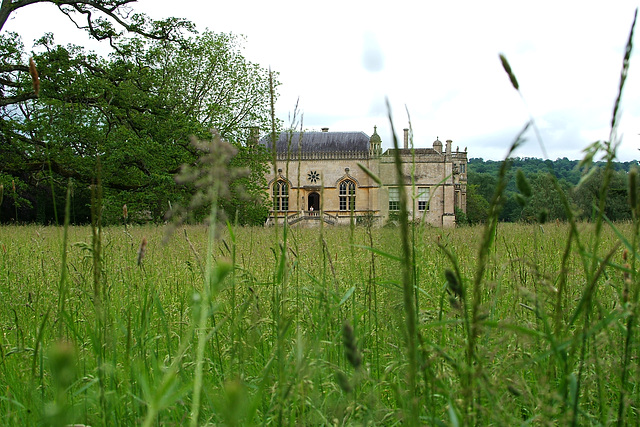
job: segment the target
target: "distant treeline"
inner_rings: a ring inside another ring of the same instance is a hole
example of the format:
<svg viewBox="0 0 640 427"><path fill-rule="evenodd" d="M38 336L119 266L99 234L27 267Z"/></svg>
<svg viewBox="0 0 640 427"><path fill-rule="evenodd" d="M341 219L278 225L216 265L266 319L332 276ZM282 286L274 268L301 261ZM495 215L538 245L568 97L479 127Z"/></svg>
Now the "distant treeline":
<svg viewBox="0 0 640 427"><path fill-rule="evenodd" d="M509 182L505 192L499 201L503 205L499 220L508 222L558 220L566 220L568 214L552 180L557 179L559 186L565 194L577 218L584 220L591 219L595 208L594 202L598 200L603 180L604 162L595 162L589 170L579 167L580 161L563 158L554 161L535 158L514 158L509 160L511 164L509 171ZM470 223L484 222L491 202L494 196L502 161L483 160L482 158L471 158L468 165L467 215L461 219ZM614 171L607 190L605 214L613 221L630 220L631 216L628 200L628 179L627 174L631 168L638 165L638 160L628 162L615 162L613 166ZM516 173L521 169L532 190L530 197L522 197L516 186Z"/></svg>

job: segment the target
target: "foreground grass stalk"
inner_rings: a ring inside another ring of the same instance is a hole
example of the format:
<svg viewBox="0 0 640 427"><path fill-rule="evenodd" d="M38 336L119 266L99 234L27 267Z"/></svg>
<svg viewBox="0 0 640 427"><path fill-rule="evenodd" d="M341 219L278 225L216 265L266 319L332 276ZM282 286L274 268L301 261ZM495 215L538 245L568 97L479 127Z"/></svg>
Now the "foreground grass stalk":
<svg viewBox="0 0 640 427"><path fill-rule="evenodd" d="M407 420L407 425L419 425L419 406L417 388L417 330L413 283L413 257L409 240L411 235L408 223L408 200L404 186L402 166L398 142L391 117L391 106L387 103L390 124L393 138L397 183L400 195L400 219L399 217L402 252L402 277L403 303L406 318L405 322L407 335L408 373L407 381L409 396L409 416Z"/></svg>
<svg viewBox="0 0 640 427"><path fill-rule="evenodd" d="M637 9L636 9L626 46L620 77L617 97L613 109L609 139L604 145L606 164L603 175L603 180L600 186L596 222L596 230L593 237L592 260L587 277L593 284L584 291L587 299L584 311L584 336L582 344L583 350L587 345L587 332L591 325L590 320L593 300L595 299L597 288L594 283L601 277L602 265L609 261L605 259L601 261L598 256L598 252L601 242L601 232L605 217L605 206L610 183L613 172L613 162L616 157L618 117L619 108L628 72L631 55L633 48L633 37L637 16ZM579 396L582 382L582 375L584 368L585 358L581 356L576 396ZM572 425L578 425L578 397L574 402ZM595 364L601 363L596 357ZM623 420L618 419L619 424Z"/></svg>
<svg viewBox="0 0 640 427"><path fill-rule="evenodd" d="M278 140L278 136L276 130L275 105L275 90L273 73L270 68L269 73L270 101L271 121L270 137L271 139L272 156L271 160L272 164L274 177L278 177L277 156L277 152L276 141ZM279 240L278 207L276 207L276 202L274 197L273 211L274 221L275 248L277 247Z"/></svg>
<svg viewBox="0 0 640 427"><path fill-rule="evenodd" d="M107 389L105 372L106 348L106 313L104 305L104 298L106 294L106 287L102 273L103 266L102 261L102 200L103 202L101 175L101 162L99 156L97 162L96 183L91 187L92 195L91 217L92 245L93 301L95 313L95 326L93 334L93 346L97 361L97 370L99 390L99 399L102 412L102 422L106 425L109 414L106 395Z"/></svg>
<svg viewBox="0 0 640 427"><path fill-rule="evenodd" d="M62 251L61 256L61 267L60 280L58 288L58 318L61 319L64 313L67 295L67 258L68 236L70 217L71 183L71 180L69 180L66 197L65 208L65 213L63 233ZM58 326L59 330L58 335L62 338L62 326L65 323L60 320Z"/></svg>
<svg viewBox="0 0 640 427"><path fill-rule="evenodd" d="M194 321L196 328L197 344L195 358L195 366L193 388L193 397L190 418L190 425L194 426L198 425L200 416L202 391L204 384L203 376L205 360L205 351L211 338L215 336L215 347L211 346L212 356L210 360L217 356L219 364L219 368L224 380L224 373L225 365L222 360L219 331L216 323L213 299L217 294L225 275L234 267L227 263L217 262L215 266L213 258L216 235L216 228L218 224L218 202L228 194L229 180L241 172L229 166L232 159L237 153L237 149L221 138L219 133L214 130L212 134L212 139L208 141L200 141L193 137L192 143L202 154L195 166L183 166L181 173L176 179L180 182L192 182L198 189L198 194L192 199L191 206L205 203L209 204L208 228L207 233L207 247L204 273L203 288L200 294L194 293ZM213 328L210 334L208 324L210 316Z"/></svg>
<svg viewBox="0 0 640 427"><path fill-rule="evenodd" d="M375 379L380 380L380 332L378 318L378 305L376 276L376 260L375 253L371 249L370 254L369 276L368 281L367 304L369 320L367 324L371 325L371 315L373 312L373 341L375 364ZM372 229L372 221L368 221L366 225L366 231L369 247L373 249L374 247Z"/></svg>
<svg viewBox="0 0 640 427"><path fill-rule="evenodd" d="M474 396L477 388L475 379L480 376L482 367L476 356L476 339L480 333L484 315L482 308L483 301L482 291L485 274L489 260L490 252L494 244L503 194L508 183L507 174L510 164L509 158L512 154L523 142L523 136L531 124L527 123L511 145L508 153L501 166L495 192L490 207L488 218L483 233L478 255L471 299L471 314L467 337L466 360L467 364L463 392L465 403L465 414L467 425L475 425Z"/></svg>
<svg viewBox="0 0 640 427"><path fill-rule="evenodd" d="M13 181L12 179L12 188L14 205L15 215L15 223L18 224L18 201L16 188L14 179Z"/></svg>
<svg viewBox="0 0 640 427"><path fill-rule="evenodd" d="M413 293L413 299L415 307L414 311L417 323L417 317L420 312L420 303L419 296L418 277L416 253L416 229L417 225L415 216L416 208L416 201L417 191L415 175L416 175L416 155L413 143L413 132L410 115L408 109L406 111L408 118L411 154L411 194L412 210L411 233L411 244L412 270L411 274ZM420 225L424 225L426 216L424 213L420 221Z"/></svg>
<svg viewBox="0 0 640 427"><path fill-rule="evenodd" d="M638 311L638 298L640 287L638 281L638 276L636 271L637 259L638 238L640 234L640 199L638 199L638 169L633 169L629 175L629 196L633 222L633 233L631 241L631 256L626 250L623 255L624 267L627 271L623 272L623 282L622 301L623 309L631 311L626 323L626 330L623 356L621 362L621 370L619 399L617 415L617 426L624 426L625 410L628 407L627 396L631 389L628 379L630 371L631 355L635 338L634 333L637 327L636 323ZM631 259L627 259L630 255Z"/></svg>
<svg viewBox="0 0 640 427"><path fill-rule="evenodd" d="M195 366L193 392L193 397L191 411L190 426L197 427L199 419L203 381L203 377L204 355L208 338L208 331L207 326L212 293L213 263L213 249L216 233L217 205L217 190L214 190L213 202L210 210L207 252L204 283L202 294L200 297L199 317L197 323L197 345Z"/></svg>

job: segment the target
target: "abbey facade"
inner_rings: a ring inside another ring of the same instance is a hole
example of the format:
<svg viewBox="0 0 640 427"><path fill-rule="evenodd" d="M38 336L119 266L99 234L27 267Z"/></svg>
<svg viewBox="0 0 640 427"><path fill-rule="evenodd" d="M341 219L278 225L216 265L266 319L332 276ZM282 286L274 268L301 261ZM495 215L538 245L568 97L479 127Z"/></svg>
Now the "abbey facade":
<svg viewBox="0 0 640 427"><path fill-rule="evenodd" d="M321 132L283 132L275 144L276 165L272 166L267 178L272 209L267 224L286 222L290 224L313 225L323 221L328 224L349 224L352 220L373 219L380 225L398 218L400 207L400 190L406 190L410 220L423 220L432 226L453 227L456 222L456 208L466 213L466 183L467 153L458 150L452 151L452 141L447 140L444 146L437 138L431 148L409 148L408 129L404 130L404 148L399 149L402 180L400 187L395 162L395 149L389 149L382 153L382 141L376 130L370 137L363 132L331 132L325 127ZM266 136L261 142L271 149L272 143ZM370 173L365 172L361 166L365 167Z"/></svg>

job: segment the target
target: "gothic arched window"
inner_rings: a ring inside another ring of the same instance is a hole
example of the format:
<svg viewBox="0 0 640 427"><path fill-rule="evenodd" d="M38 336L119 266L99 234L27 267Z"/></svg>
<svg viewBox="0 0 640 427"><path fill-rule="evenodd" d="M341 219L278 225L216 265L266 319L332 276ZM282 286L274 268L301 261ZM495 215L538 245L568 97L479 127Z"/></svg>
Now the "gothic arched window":
<svg viewBox="0 0 640 427"><path fill-rule="evenodd" d="M356 192L356 186L354 182L348 179L341 181L339 188L339 207L340 211L350 211L355 210Z"/></svg>
<svg viewBox="0 0 640 427"><path fill-rule="evenodd" d="M284 181L279 180L275 182L273 186L273 193L274 211L288 211L289 207L289 199L288 184Z"/></svg>

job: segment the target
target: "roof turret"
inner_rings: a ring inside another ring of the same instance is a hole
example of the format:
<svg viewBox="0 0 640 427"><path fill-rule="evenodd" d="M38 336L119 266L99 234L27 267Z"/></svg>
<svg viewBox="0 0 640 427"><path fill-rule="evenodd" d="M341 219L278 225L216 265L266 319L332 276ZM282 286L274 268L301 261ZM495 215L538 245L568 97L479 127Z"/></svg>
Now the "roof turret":
<svg viewBox="0 0 640 427"><path fill-rule="evenodd" d="M433 143L433 149L439 153L441 154L443 145L441 141L437 137L435 141Z"/></svg>
<svg viewBox="0 0 640 427"><path fill-rule="evenodd" d="M377 126L374 126L374 132L370 138L370 143L376 143L381 144L382 142L380 137L377 133Z"/></svg>

